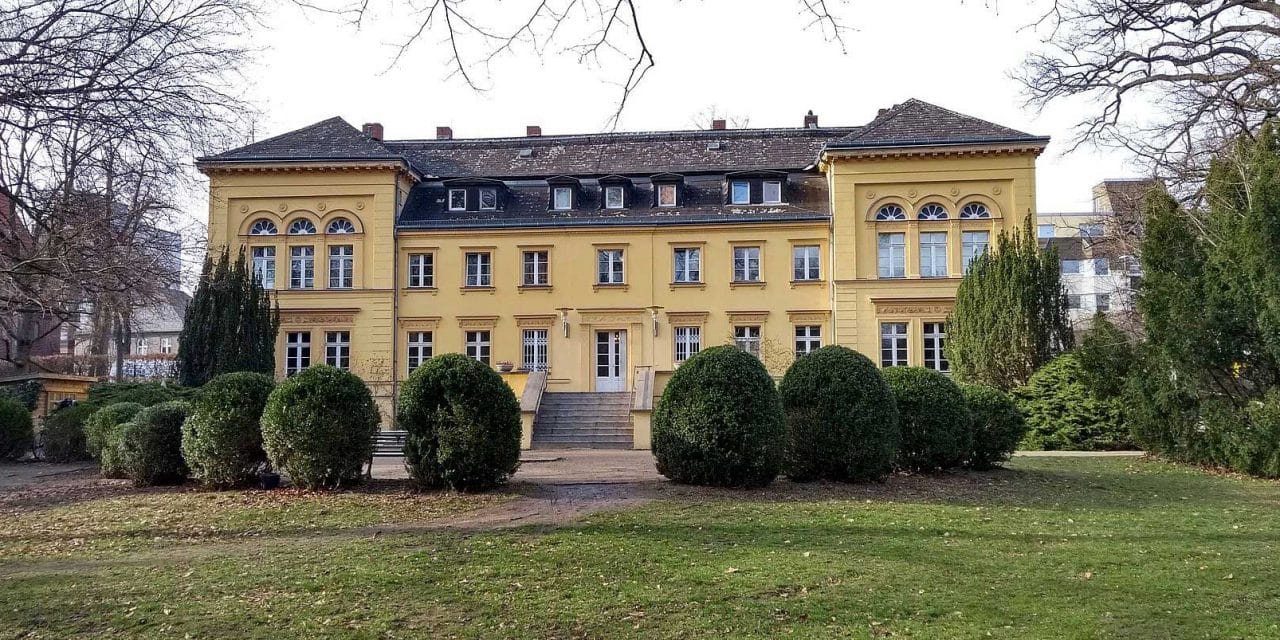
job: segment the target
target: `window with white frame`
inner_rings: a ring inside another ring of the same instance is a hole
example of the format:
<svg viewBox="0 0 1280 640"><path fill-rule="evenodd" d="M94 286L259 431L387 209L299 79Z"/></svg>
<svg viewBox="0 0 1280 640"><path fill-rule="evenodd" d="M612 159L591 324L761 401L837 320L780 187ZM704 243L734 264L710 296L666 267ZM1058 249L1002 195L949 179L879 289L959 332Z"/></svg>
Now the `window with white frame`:
<svg viewBox="0 0 1280 640"><path fill-rule="evenodd" d="M971 203L966 205L962 208L960 217L963 219L986 219L991 217L989 209L985 205L978 203Z"/></svg>
<svg viewBox="0 0 1280 640"><path fill-rule="evenodd" d="M962 233L962 264L963 271L967 273L969 266L973 260L987 252L989 244L989 232L985 231L967 231Z"/></svg>
<svg viewBox="0 0 1280 640"><path fill-rule="evenodd" d="M1054 224L1050 223L1046 224L1041 224L1037 225L1037 234L1038 238L1045 239L1055 238L1056 234L1056 228Z"/></svg>
<svg viewBox="0 0 1280 640"><path fill-rule="evenodd" d="M487 252L466 252L465 257L466 270L465 275L465 287L492 287L492 271L491 254Z"/></svg>
<svg viewBox="0 0 1280 640"><path fill-rule="evenodd" d="M170 338L161 338L160 350L162 354L172 354L172 347Z"/></svg>
<svg viewBox="0 0 1280 640"><path fill-rule="evenodd" d="M286 337L285 372L286 376L293 376L310 366L311 356L311 332L287 332Z"/></svg>
<svg viewBox="0 0 1280 640"><path fill-rule="evenodd" d="M905 233L883 233L878 235L878 273L880 278L900 278L905 277Z"/></svg>
<svg viewBox="0 0 1280 640"><path fill-rule="evenodd" d="M921 207L918 212L917 218L921 220L943 220L948 219L948 213L945 207L936 203L930 203Z"/></svg>
<svg viewBox="0 0 1280 640"><path fill-rule="evenodd" d="M1083 238L1099 238L1103 236L1104 232L1104 225L1100 223L1085 223L1080 225L1080 236Z"/></svg>
<svg viewBox="0 0 1280 640"><path fill-rule="evenodd" d="M552 189L553 201L553 209L558 210L568 210L572 209L572 189L569 187L555 187Z"/></svg>
<svg viewBox="0 0 1280 640"><path fill-rule="evenodd" d="M1063 259L1061 262L1061 273L1066 274L1081 274L1083 271L1083 261L1076 259Z"/></svg>
<svg viewBox="0 0 1280 640"><path fill-rule="evenodd" d="M490 364L491 350L491 333L489 330L465 331L465 350L466 356L476 360L487 365Z"/></svg>
<svg viewBox="0 0 1280 640"><path fill-rule="evenodd" d="M822 345L820 325L795 326L795 354L797 358L801 357L819 349Z"/></svg>
<svg viewBox="0 0 1280 640"><path fill-rule="evenodd" d="M490 187L478 189L479 203L479 210L497 210L497 189Z"/></svg>
<svg viewBox="0 0 1280 640"><path fill-rule="evenodd" d="M1078 294L1068 294L1068 308L1073 310L1077 310L1082 309L1082 296Z"/></svg>
<svg viewBox="0 0 1280 640"><path fill-rule="evenodd" d="M949 372L949 363L945 356L944 350L946 337L946 327L944 322L925 322L923 326L923 348L924 366L941 372Z"/></svg>
<svg viewBox="0 0 1280 640"><path fill-rule="evenodd" d="M743 180L731 181L731 196L730 200L731 204L750 204L750 182Z"/></svg>
<svg viewBox="0 0 1280 640"><path fill-rule="evenodd" d="M761 327L757 325L744 325L734 327L735 343L737 347L757 357L761 355Z"/></svg>
<svg viewBox="0 0 1280 640"><path fill-rule="evenodd" d="M762 278L761 273L761 265L760 246L740 246L734 248L734 269L733 276L734 282L760 282Z"/></svg>
<svg viewBox="0 0 1280 640"><path fill-rule="evenodd" d="M254 277L258 280L263 288L269 290L274 288L276 268L276 252L275 247L253 247L252 253Z"/></svg>
<svg viewBox="0 0 1280 640"><path fill-rule="evenodd" d="M793 280L799 281L816 280L821 279L820 260L820 248L816 245L798 245L793 247Z"/></svg>
<svg viewBox="0 0 1280 640"><path fill-rule="evenodd" d="M134 352L135 355L143 356L147 355L148 351L148 344L146 338L140 338L136 340Z"/></svg>
<svg viewBox="0 0 1280 640"><path fill-rule="evenodd" d="M681 363L700 351L701 345L701 326L675 326L674 331L675 351L674 355L676 364Z"/></svg>
<svg viewBox="0 0 1280 640"><path fill-rule="evenodd" d="M904 210L901 206L891 204L882 206L877 212L875 219L878 221L897 221L906 220L906 214Z"/></svg>
<svg viewBox="0 0 1280 640"><path fill-rule="evenodd" d="M677 206L677 184L657 184L657 203L659 207L673 207Z"/></svg>
<svg viewBox="0 0 1280 640"><path fill-rule="evenodd" d="M325 364L344 370L350 370L351 350L350 331L330 331L326 333L325 346Z"/></svg>
<svg viewBox="0 0 1280 640"><path fill-rule="evenodd" d="M907 366L908 353L907 323L890 322L881 324L881 367Z"/></svg>
<svg viewBox="0 0 1280 640"><path fill-rule="evenodd" d="M928 232L919 234L920 242L920 272L922 277L946 277L949 273L947 262L947 232Z"/></svg>
<svg viewBox="0 0 1280 640"><path fill-rule="evenodd" d="M410 254L408 264L408 286L412 288L429 288L434 287L434 254L427 253Z"/></svg>
<svg viewBox="0 0 1280 640"><path fill-rule="evenodd" d="M1093 273L1096 275L1110 275L1110 270L1109 259L1104 257L1102 258L1093 258Z"/></svg>
<svg viewBox="0 0 1280 640"><path fill-rule="evenodd" d="M614 185L604 187L605 203L605 208L612 209L621 209L625 207L625 191L623 186Z"/></svg>
<svg viewBox="0 0 1280 640"><path fill-rule="evenodd" d="M352 288L354 284L354 255L353 246L349 245L329 246L329 288L341 289Z"/></svg>
<svg viewBox="0 0 1280 640"><path fill-rule="evenodd" d="M249 232L250 235L277 235L277 227L272 221L265 219L259 219L254 222Z"/></svg>
<svg viewBox="0 0 1280 640"><path fill-rule="evenodd" d="M308 219L304 218L298 218L289 225L288 232L291 235L309 235L316 234L317 230L315 224Z"/></svg>
<svg viewBox="0 0 1280 640"><path fill-rule="evenodd" d="M407 346L407 358L408 370L411 374L415 369L425 364L433 355L433 331L415 331L408 333Z"/></svg>
<svg viewBox="0 0 1280 640"><path fill-rule="evenodd" d="M1105 312L1110 310L1111 295L1108 293L1099 293L1095 295L1095 310Z"/></svg>
<svg viewBox="0 0 1280 640"><path fill-rule="evenodd" d="M762 185L762 200L764 204L782 204L782 181L764 181Z"/></svg>
<svg viewBox="0 0 1280 640"><path fill-rule="evenodd" d="M701 283L701 255L700 248L676 248L673 252L673 282L680 283Z"/></svg>
<svg viewBox="0 0 1280 640"><path fill-rule="evenodd" d="M309 289L314 287L314 247L308 246L295 246L290 248L290 289Z"/></svg>
<svg viewBox="0 0 1280 640"><path fill-rule="evenodd" d="M528 371L546 371L548 367L548 347L549 333L547 329L525 329L523 333L523 368Z"/></svg>
<svg viewBox="0 0 1280 640"><path fill-rule="evenodd" d="M448 189L448 209L451 211L464 211L467 207L467 202L466 189Z"/></svg>
<svg viewBox="0 0 1280 640"><path fill-rule="evenodd" d="M524 251L523 256L523 269L522 286L549 286L549 251Z"/></svg>
<svg viewBox="0 0 1280 640"><path fill-rule="evenodd" d="M353 223L349 220L345 218L336 218L328 225L326 233L331 234L349 234L356 233L356 229Z"/></svg>
<svg viewBox="0 0 1280 640"><path fill-rule="evenodd" d="M622 249L602 249L597 251L598 257L597 284L624 284L624 255Z"/></svg>

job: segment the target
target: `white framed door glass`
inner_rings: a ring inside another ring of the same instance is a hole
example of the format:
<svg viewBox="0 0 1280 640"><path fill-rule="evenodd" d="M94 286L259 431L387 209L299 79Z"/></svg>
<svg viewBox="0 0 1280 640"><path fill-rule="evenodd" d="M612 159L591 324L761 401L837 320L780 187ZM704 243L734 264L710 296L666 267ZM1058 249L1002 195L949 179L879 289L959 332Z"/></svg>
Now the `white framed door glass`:
<svg viewBox="0 0 1280 640"><path fill-rule="evenodd" d="M620 392L625 390L626 347L627 334L626 330L596 330L595 363L596 391L603 392Z"/></svg>

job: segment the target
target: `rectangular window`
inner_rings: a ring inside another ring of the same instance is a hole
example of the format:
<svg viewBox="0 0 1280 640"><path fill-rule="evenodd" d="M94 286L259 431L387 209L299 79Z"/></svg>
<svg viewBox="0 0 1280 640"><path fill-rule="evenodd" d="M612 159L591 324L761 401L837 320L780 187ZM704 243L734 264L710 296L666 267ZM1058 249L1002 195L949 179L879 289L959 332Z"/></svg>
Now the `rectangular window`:
<svg viewBox="0 0 1280 640"><path fill-rule="evenodd" d="M524 251L523 256L523 272L522 285L527 286L549 286L549 253L545 251Z"/></svg>
<svg viewBox="0 0 1280 640"><path fill-rule="evenodd" d="M597 284L621 284L625 283L624 276L623 250L619 249L598 250L598 271Z"/></svg>
<svg viewBox="0 0 1280 640"><path fill-rule="evenodd" d="M673 282L680 283L696 283L701 282L700 248L678 248L674 250Z"/></svg>
<svg viewBox="0 0 1280 640"><path fill-rule="evenodd" d="M252 250L254 277L260 282L262 287L269 290L274 288L276 266L275 259L275 247L254 247Z"/></svg>
<svg viewBox="0 0 1280 640"><path fill-rule="evenodd" d="M1070 309L1077 310L1082 308L1082 296L1077 294L1068 294L1068 308Z"/></svg>
<svg viewBox="0 0 1280 640"><path fill-rule="evenodd" d="M801 357L819 349L822 345L821 338L821 326L815 325L810 326L795 326L795 353L797 358Z"/></svg>
<svg viewBox="0 0 1280 640"><path fill-rule="evenodd" d="M962 232L962 270L967 273L969 266L973 260L987 252L989 243L989 232L985 231Z"/></svg>
<svg viewBox="0 0 1280 640"><path fill-rule="evenodd" d="M746 181L733 181L731 184L731 204L750 204L750 184Z"/></svg>
<svg viewBox="0 0 1280 640"><path fill-rule="evenodd" d="M793 246L793 279L797 281L812 280L817 280L821 279L820 268L820 259L819 246L814 245Z"/></svg>
<svg viewBox="0 0 1280 640"><path fill-rule="evenodd" d="M1061 273L1066 274L1080 274L1083 270L1083 260L1067 259L1061 260Z"/></svg>
<svg viewBox="0 0 1280 640"><path fill-rule="evenodd" d="M759 358L761 351L761 326L738 326L734 328L735 334L735 343L737 347Z"/></svg>
<svg viewBox="0 0 1280 640"><path fill-rule="evenodd" d="M920 233L920 271L922 277L944 277L948 276L947 253L947 232L930 232L928 233Z"/></svg>
<svg viewBox="0 0 1280 640"><path fill-rule="evenodd" d="M148 351L148 346L147 342L145 338L139 338L136 342L134 353L135 355L146 356Z"/></svg>
<svg viewBox="0 0 1280 640"><path fill-rule="evenodd" d="M162 354L168 354L172 353L171 342L169 338L161 338L161 345L160 349Z"/></svg>
<svg viewBox="0 0 1280 640"><path fill-rule="evenodd" d="M426 253L428 254L410 254L409 259L408 287L427 288L434 287L434 254Z"/></svg>
<svg viewBox="0 0 1280 640"><path fill-rule="evenodd" d="M546 371L548 367L548 329L529 329L523 331L523 368L528 371Z"/></svg>
<svg viewBox="0 0 1280 640"><path fill-rule="evenodd" d="M290 275L290 288L297 289L309 289L314 287L314 247L308 246L296 246L291 248Z"/></svg>
<svg viewBox="0 0 1280 640"><path fill-rule="evenodd" d="M1109 275L1110 271L1109 260L1106 258L1094 258L1093 263L1094 275Z"/></svg>
<svg viewBox="0 0 1280 640"><path fill-rule="evenodd" d="M478 190L479 200L479 208L482 210L497 210L497 188L482 188Z"/></svg>
<svg viewBox="0 0 1280 640"><path fill-rule="evenodd" d="M609 209L621 209L625 207L624 188L621 186L607 186L604 191L605 193L605 207Z"/></svg>
<svg viewBox="0 0 1280 640"><path fill-rule="evenodd" d="M293 376L310 366L311 354L311 332L287 332L286 339L285 376Z"/></svg>
<svg viewBox="0 0 1280 640"><path fill-rule="evenodd" d="M465 287L492 287L492 273L491 254L486 252L467 252L465 256L466 268Z"/></svg>
<svg viewBox="0 0 1280 640"><path fill-rule="evenodd" d="M881 323L881 367L907 366L907 323Z"/></svg>
<svg viewBox="0 0 1280 640"><path fill-rule="evenodd" d="M467 357L474 359L487 365L490 364L491 347L490 336L490 331L486 330L478 331L465 331L465 347Z"/></svg>
<svg viewBox="0 0 1280 640"><path fill-rule="evenodd" d="M415 369L425 364L433 355L433 333L428 331L417 331L408 333L407 348L407 356L408 370L411 374Z"/></svg>
<svg viewBox="0 0 1280 640"><path fill-rule="evenodd" d="M1037 232L1038 238L1054 238L1056 235L1056 229L1054 224L1039 224L1037 227Z"/></svg>
<svg viewBox="0 0 1280 640"><path fill-rule="evenodd" d="M466 189L449 189L448 194L448 207L450 211L465 211L467 207Z"/></svg>
<svg viewBox="0 0 1280 640"><path fill-rule="evenodd" d="M1080 225L1080 235L1084 238L1098 238L1102 237L1104 230L1103 224L1099 223L1088 223Z"/></svg>
<svg viewBox="0 0 1280 640"><path fill-rule="evenodd" d="M352 288L354 284L354 256L353 245L339 245L329 247L329 288Z"/></svg>
<svg viewBox="0 0 1280 640"><path fill-rule="evenodd" d="M768 204L778 204L782 203L782 183L779 181L765 181L763 184L763 203Z"/></svg>
<svg viewBox="0 0 1280 640"><path fill-rule="evenodd" d="M946 336L945 323L937 322L925 322L923 326L923 346L924 366L941 372L949 372L949 363L946 358L944 351Z"/></svg>
<svg viewBox="0 0 1280 640"><path fill-rule="evenodd" d="M673 207L677 206L677 188L675 184L659 184L657 187L657 199L659 207Z"/></svg>
<svg viewBox="0 0 1280 640"><path fill-rule="evenodd" d="M558 210L568 210L572 209L572 189L568 187L555 187L553 190L553 209Z"/></svg>
<svg viewBox="0 0 1280 640"><path fill-rule="evenodd" d="M760 246L734 247L734 282L761 282Z"/></svg>
<svg viewBox="0 0 1280 640"><path fill-rule="evenodd" d="M350 362L351 348L349 331L332 331L326 332L325 351L325 364L345 370L350 370Z"/></svg>
<svg viewBox="0 0 1280 640"><path fill-rule="evenodd" d="M697 326L679 326L674 327L675 349L675 363L681 363L700 351L701 345L701 327Z"/></svg>
<svg viewBox="0 0 1280 640"><path fill-rule="evenodd" d="M1110 294L1104 293L1100 293L1095 295L1096 310L1105 312L1110 310L1110 301L1111 297Z"/></svg>
<svg viewBox="0 0 1280 640"><path fill-rule="evenodd" d="M878 235L878 272L880 278L898 278L905 277L905 233L883 233Z"/></svg>

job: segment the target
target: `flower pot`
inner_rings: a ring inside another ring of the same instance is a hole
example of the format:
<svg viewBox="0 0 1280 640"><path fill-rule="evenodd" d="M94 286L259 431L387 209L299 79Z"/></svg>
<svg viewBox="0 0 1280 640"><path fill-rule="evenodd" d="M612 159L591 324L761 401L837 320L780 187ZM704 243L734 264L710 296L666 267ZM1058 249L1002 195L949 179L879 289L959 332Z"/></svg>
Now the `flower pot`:
<svg viewBox="0 0 1280 640"><path fill-rule="evenodd" d="M509 372L513 371L514 365L508 362L502 362L498 364L498 370L501 372Z"/></svg>

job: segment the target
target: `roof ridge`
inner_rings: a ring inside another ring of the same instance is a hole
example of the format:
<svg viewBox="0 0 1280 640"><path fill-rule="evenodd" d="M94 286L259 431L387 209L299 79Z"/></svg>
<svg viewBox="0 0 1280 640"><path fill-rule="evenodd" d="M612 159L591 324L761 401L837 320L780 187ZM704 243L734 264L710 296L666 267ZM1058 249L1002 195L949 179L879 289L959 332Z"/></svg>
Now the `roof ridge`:
<svg viewBox="0 0 1280 640"><path fill-rule="evenodd" d="M793 127L782 127L714 130L686 129L564 134L554 134L535 136L506 136L438 139L432 138L418 138L383 141L385 145L397 145L430 144L444 146L459 144L528 143L548 143L558 140L570 140L575 141L595 139L612 139L632 137L638 138L653 137L678 137L703 134L707 137L727 137L780 136L794 134L817 137L838 135L844 131L857 131L861 126L844 126L815 128Z"/></svg>

